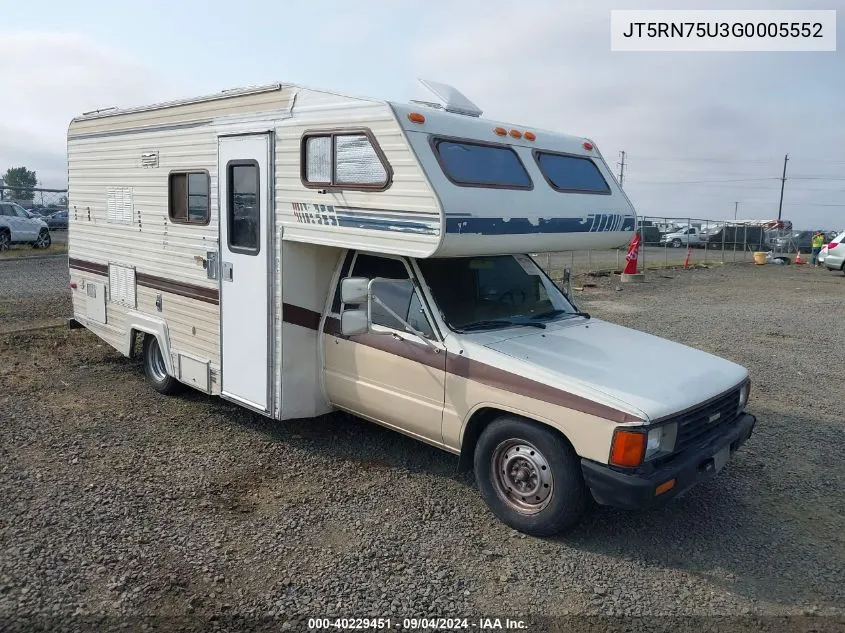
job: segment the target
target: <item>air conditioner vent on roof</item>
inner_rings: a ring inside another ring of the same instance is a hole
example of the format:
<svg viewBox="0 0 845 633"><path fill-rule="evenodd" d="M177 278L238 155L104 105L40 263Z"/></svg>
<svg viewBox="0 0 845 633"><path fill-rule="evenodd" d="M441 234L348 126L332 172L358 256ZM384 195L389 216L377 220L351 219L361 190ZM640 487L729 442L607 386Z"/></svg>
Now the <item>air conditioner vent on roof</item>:
<svg viewBox="0 0 845 633"><path fill-rule="evenodd" d="M437 98L441 108L449 112L475 117L480 117L483 111L459 91L455 88L447 84L422 79L418 79L419 83L432 95Z"/></svg>

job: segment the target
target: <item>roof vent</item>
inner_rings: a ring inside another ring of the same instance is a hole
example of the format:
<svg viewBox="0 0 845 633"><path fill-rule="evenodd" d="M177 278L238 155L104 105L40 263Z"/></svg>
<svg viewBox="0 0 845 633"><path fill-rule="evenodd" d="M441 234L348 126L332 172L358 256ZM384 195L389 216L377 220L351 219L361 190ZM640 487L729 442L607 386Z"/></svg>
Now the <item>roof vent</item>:
<svg viewBox="0 0 845 633"><path fill-rule="evenodd" d="M422 79L418 79L419 83L433 96L438 100L435 102L419 100L415 100L412 102L440 109L441 108L448 112L475 117L479 117L483 112L480 108L470 101L468 98L455 88L447 84Z"/></svg>

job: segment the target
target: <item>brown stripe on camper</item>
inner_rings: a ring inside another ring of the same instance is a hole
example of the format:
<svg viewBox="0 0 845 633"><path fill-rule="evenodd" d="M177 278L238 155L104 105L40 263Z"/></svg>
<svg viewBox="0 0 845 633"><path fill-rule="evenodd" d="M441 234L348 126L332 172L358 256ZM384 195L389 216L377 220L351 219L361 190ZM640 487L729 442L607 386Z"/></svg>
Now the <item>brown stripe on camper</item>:
<svg viewBox="0 0 845 633"><path fill-rule="evenodd" d="M446 353L445 371L456 376L502 390L620 423L639 422L641 419L626 412L550 386L484 363L451 353ZM393 337L376 334L368 334L351 337L341 337L339 319L327 316L323 329L326 334L344 338L432 367L444 369L443 360L441 356L432 352L427 346L406 341L397 341Z"/></svg>
<svg viewBox="0 0 845 633"><path fill-rule="evenodd" d="M219 302L219 294L218 289L195 285L155 276L144 273L136 272L136 283L145 287L217 305Z"/></svg>
<svg viewBox="0 0 845 633"><path fill-rule="evenodd" d="M314 330L318 330L321 317L321 313L292 304L287 303L283 303L282 310L282 317L284 322Z"/></svg>
<svg viewBox="0 0 845 633"><path fill-rule="evenodd" d="M108 275L108 265L72 258L68 258L68 267L74 269L101 275Z"/></svg>

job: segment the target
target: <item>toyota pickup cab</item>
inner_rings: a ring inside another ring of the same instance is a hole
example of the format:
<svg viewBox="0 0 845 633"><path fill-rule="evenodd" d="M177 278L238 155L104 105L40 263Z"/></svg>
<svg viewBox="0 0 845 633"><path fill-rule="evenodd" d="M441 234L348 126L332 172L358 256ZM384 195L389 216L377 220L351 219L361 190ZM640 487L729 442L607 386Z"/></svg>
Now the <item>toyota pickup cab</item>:
<svg viewBox="0 0 845 633"><path fill-rule="evenodd" d="M598 319L578 310L527 254L416 260L350 251L337 275L338 283L322 326L326 394L335 406L458 454L461 466L474 469L481 495L503 523L536 536L558 532L577 523L591 499L601 504L633 509L659 505L720 472L731 456L751 435L756 419L744 411L749 396L750 380L745 368L702 351ZM648 367L631 372L630 358L649 358Z"/></svg>

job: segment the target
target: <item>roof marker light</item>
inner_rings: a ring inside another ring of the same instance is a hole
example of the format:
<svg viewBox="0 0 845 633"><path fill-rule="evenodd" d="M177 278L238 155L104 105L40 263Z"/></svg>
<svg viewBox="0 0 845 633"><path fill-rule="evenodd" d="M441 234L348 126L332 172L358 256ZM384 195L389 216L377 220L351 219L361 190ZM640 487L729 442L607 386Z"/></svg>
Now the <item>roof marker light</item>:
<svg viewBox="0 0 845 633"><path fill-rule="evenodd" d="M536 136L533 132L529 131L526 131L523 135L525 139L529 141L533 141L536 140Z"/></svg>
<svg viewBox="0 0 845 633"><path fill-rule="evenodd" d="M425 118L423 114L416 112L412 112L408 114L408 119L412 122L416 123L421 124L425 122Z"/></svg>
<svg viewBox="0 0 845 633"><path fill-rule="evenodd" d="M593 149L593 144L587 141L585 141L582 146L585 150L589 151Z"/></svg>
<svg viewBox="0 0 845 633"><path fill-rule="evenodd" d="M504 128L500 127L496 127L495 129L494 127L494 133L500 136L504 136L507 135L507 130Z"/></svg>
<svg viewBox="0 0 845 633"><path fill-rule="evenodd" d="M518 139L522 137L522 132L518 130L514 129L510 129L510 136L516 139Z"/></svg>

